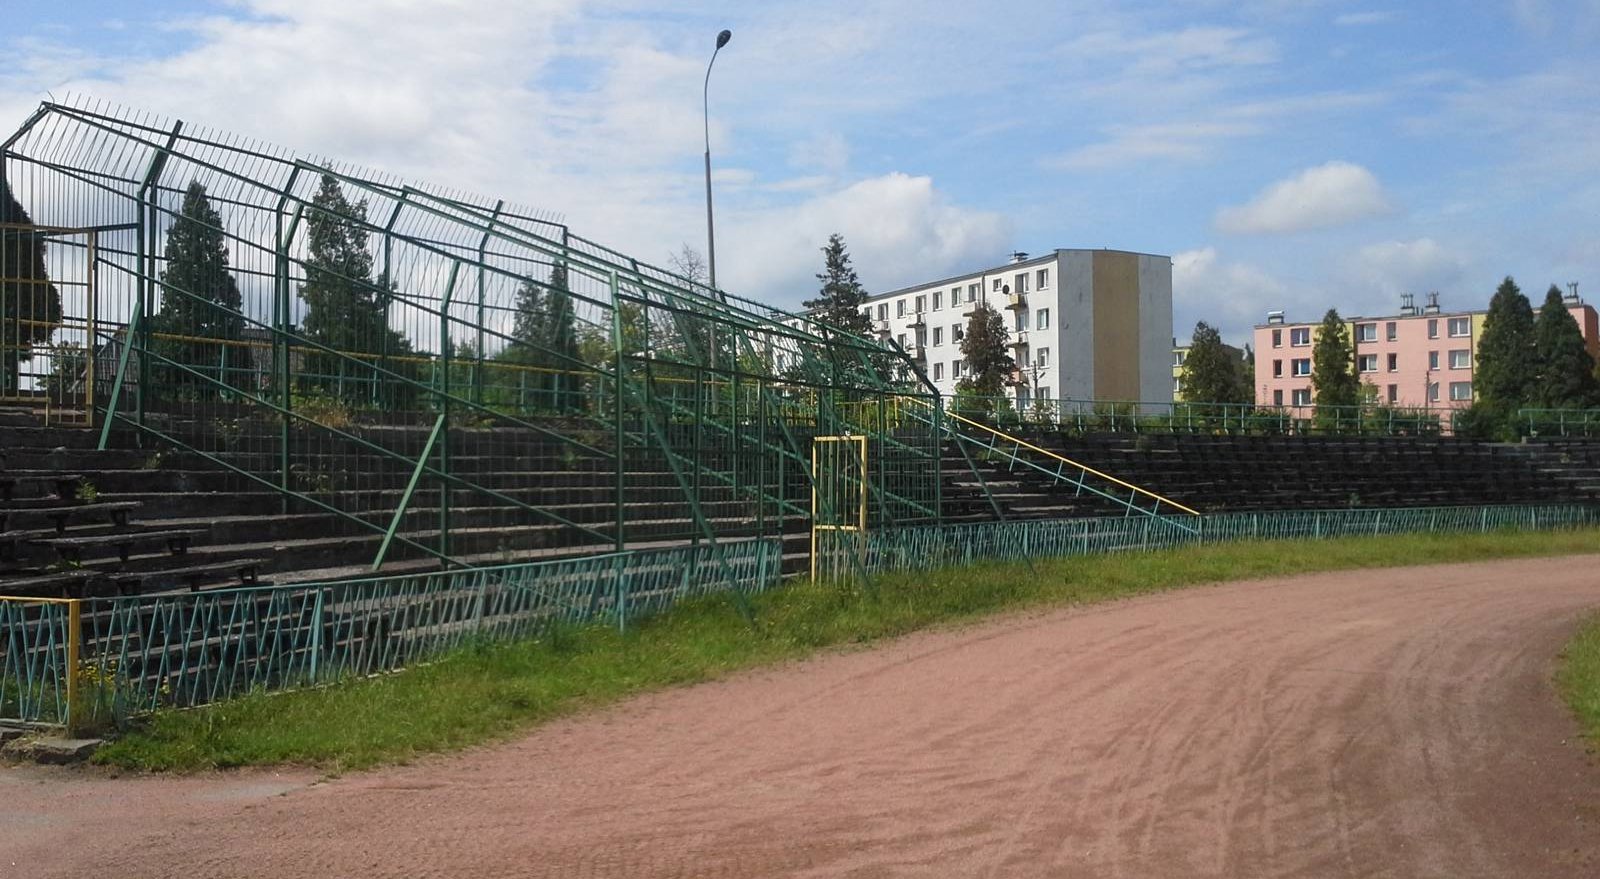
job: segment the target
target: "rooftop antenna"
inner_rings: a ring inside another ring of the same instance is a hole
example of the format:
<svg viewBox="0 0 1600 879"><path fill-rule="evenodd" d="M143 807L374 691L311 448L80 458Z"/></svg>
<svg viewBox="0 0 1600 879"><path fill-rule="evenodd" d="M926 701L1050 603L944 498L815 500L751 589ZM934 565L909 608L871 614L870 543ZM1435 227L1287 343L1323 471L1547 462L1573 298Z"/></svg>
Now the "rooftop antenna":
<svg viewBox="0 0 1600 879"><path fill-rule="evenodd" d="M1578 295L1578 287L1579 285L1577 281L1572 281L1567 283L1567 285L1569 292L1567 297L1568 301L1575 302L1581 301Z"/></svg>

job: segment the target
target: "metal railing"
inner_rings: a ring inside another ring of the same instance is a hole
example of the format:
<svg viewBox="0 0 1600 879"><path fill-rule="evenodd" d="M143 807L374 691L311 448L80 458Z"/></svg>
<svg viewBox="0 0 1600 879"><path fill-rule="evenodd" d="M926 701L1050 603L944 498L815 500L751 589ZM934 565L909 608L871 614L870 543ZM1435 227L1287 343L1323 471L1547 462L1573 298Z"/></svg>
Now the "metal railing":
<svg viewBox="0 0 1600 879"><path fill-rule="evenodd" d="M957 396L950 404L955 411L1003 426L1029 427L1080 433L1101 432L1316 435L1433 436L1448 432L1455 409L1394 407L1380 405L1280 407L1233 403L1088 400L1064 398L1035 398L1020 406L1010 398L978 398Z"/></svg>
<svg viewBox="0 0 1600 879"><path fill-rule="evenodd" d="M302 688L400 669L474 642L537 638L555 625L604 621L622 628L695 595L759 592L776 583L782 555L779 541L768 539L609 554L527 564L320 583L251 587L136 597L79 599L0 598L0 719L71 725L91 717L113 721L159 708L201 705L253 692Z"/></svg>
<svg viewBox="0 0 1600 879"><path fill-rule="evenodd" d="M930 569L986 561L1013 561L1171 548L1195 544L1256 539L1315 539L1348 536L1418 533L1481 533L1509 529L1563 529L1600 525L1600 505L1558 505L1317 510L1210 514L1184 523L1193 527L1179 528L1173 520L1119 517L946 524L874 531L868 535L865 568L871 572Z"/></svg>
<svg viewBox="0 0 1600 879"><path fill-rule="evenodd" d="M1588 437L1600 436L1600 409L1556 409L1524 408L1517 411L1517 426L1524 436Z"/></svg>

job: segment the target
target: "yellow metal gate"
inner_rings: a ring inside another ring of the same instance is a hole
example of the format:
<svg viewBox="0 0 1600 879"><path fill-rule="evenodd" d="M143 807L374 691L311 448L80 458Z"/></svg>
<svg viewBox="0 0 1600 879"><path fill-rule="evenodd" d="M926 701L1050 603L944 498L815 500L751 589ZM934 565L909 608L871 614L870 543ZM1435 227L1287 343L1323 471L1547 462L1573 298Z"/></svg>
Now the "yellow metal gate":
<svg viewBox="0 0 1600 879"><path fill-rule="evenodd" d="M811 580L839 578L860 570L865 560L868 516L868 459L867 436L863 435L814 436L812 451L813 491L812 495Z"/></svg>

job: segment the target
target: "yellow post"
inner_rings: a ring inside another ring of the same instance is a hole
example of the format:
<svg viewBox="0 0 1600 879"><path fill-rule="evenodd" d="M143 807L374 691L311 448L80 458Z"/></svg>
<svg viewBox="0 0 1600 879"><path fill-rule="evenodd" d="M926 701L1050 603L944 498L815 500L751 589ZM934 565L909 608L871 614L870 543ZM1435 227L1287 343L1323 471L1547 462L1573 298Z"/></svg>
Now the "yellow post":
<svg viewBox="0 0 1600 879"><path fill-rule="evenodd" d="M70 726L77 697L81 643L81 599L73 599L68 602L67 624L68 628L66 645L67 649L67 681L66 685L67 721Z"/></svg>
<svg viewBox="0 0 1600 879"><path fill-rule="evenodd" d="M811 580L814 584L817 578L817 505L818 447L817 438L814 437L811 453L812 477L811 507L813 526L811 530L810 552Z"/></svg>
<svg viewBox="0 0 1600 879"><path fill-rule="evenodd" d="M867 558L867 525L868 503L868 438L865 434L859 437L860 447L860 460L861 478L858 490L859 496L859 513L857 542L859 547L860 559L859 563L860 569L864 571Z"/></svg>

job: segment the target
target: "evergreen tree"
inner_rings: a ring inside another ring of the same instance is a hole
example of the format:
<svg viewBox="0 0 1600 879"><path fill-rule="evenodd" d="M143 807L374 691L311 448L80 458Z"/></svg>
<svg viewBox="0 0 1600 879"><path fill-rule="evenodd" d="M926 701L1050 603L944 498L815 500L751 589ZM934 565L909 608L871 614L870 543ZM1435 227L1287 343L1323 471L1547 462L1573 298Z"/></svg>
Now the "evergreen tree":
<svg viewBox="0 0 1600 879"><path fill-rule="evenodd" d="M1236 350L1224 344L1217 329L1202 321L1196 325L1188 355L1180 379L1180 391L1185 401L1198 404L1247 402L1249 386L1244 383L1240 357Z"/></svg>
<svg viewBox="0 0 1600 879"><path fill-rule="evenodd" d="M1361 402L1361 384L1355 368L1353 347L1345 324L1335 309L1329 309L1319 327L1313 351L1313 364L1312 381L1315 403L1319 408L1318 417L1332 418L1337 416L1334 412L1321 412L1322 407L1355 406Z"/></svg>
<svg viewBox="0 0 1600 879"><path fill-rule="evenodd" d="M166 264L161 275L162 300L159 312L152 318L153 344L164 387L179 388L195 396L214 397L219 387L177 366L188 367L227 384L229 374L223 370L224 358L231 369L248 368L241 348L223 344L242 337L241 293L229 269L229 254L219 214L212 208L203 185L196 180L189 185L178 216L168 233L165 247ZM177 365L166 369L167 360Z"/></svg>
<svg viewBox="0 0 1600 879"><path fill-rule="evenodd" d="M1544 408L1586 408L1600 405L1600 386L1595 379L1595 359L1590 356L1580 329L1568 310L1559 289L1552 285L1538 314L1534 328L1535 348L1539 373L1539 381L1533 402Z"/></svg>
<svg viewBox="0 0 1600 879"><path fill-rule="evenodd" d="M574 303L569 288L568 269L560 264L553 267L547 281L543 284L526 278L518 290L511 336L514 342L501 353L500 360L529 368L518 384L537 392L527 402L538 408L555 411L569 411L577 407L575 392L580 388L581 376L574 374L583 369Z"/></svg>
<svg viewBox="0 0 1600 879"><path fill-rule="evenodd" d="M406 406L415 399L415 385L383 374L390 371L412 381L417 373L410 343L387 323L387 306L396 288L388 277L373 278L373 258L367 247L366 200L350 204L334 176L324 175L307 218L308 252L300 294L306 308L302 329L305 338L340 353L308 352L304 360L309 376L302 377L302 383L329 391L351 402L369 401L386 406Z"/></svg>
<svg viewBox="0 0 1600 879"><path fill-rule="evenodd" d="M31 231L14 227L33 225L29 214L14 197L7 181L0 173L0 393L15 391L19 386L20 364L32 359L34 347L49 340L62 318L61 294L50 281L46 270L44 237Z"/></svg>
<svg viewBox="0 0 1600 879"><path fill-rule="evenodd" d="M997 399L1003 396L1006 382L1017 367L1008 349L1008 333L1004 320L998 311L983 300L973 308L960 348L965 361L967 374L957 385L957 389L984 399Z"/></svg>
<svg viewBox="0 0 1600 879"><path fill-rule="evenodd" d="M1508 275L1492 297L1484 322L1478 347L1475 381L1477 396L1487 409L1507 415L1535 398L1538 388L1538 364L1534 336L1534 321L1531 303Z"/></svg>
<svg viewBox="0 0 1600 879"><path fill-rule="evenodd" d="M856 272L853 268L842 235L834 232L821 250L825 257L825 270L815 276L821 284L818 296L803 302L804 307L822 322L863 338L872 338L872 321L863 311L867 294L860 283Z"/></svg>

